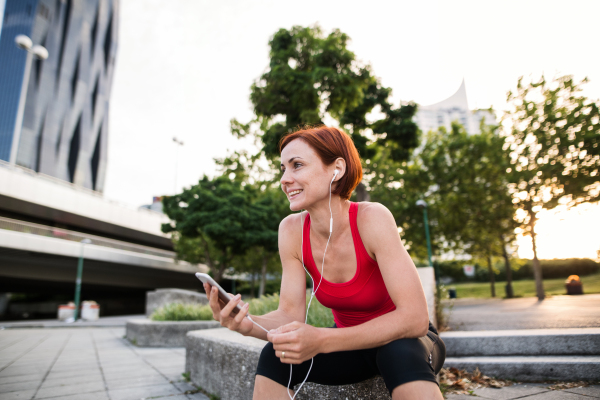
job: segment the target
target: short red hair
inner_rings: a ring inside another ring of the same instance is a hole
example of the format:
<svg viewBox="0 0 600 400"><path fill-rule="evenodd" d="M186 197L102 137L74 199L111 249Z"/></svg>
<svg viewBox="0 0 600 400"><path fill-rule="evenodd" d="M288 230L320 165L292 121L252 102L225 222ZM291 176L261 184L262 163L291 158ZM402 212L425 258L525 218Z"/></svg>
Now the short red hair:
<svg viewBox="0 0 600 400"><path fill-rule="evenodd" d="M363 173L359 154L351 138L345 132L333 127L320 126L317 127L302 129L286 135L280 140L279 147L279 154L291 142L296 139L300 139L304 141L312 147L326 166L333 164L337 158L343 158L346 163L346 172L338 182L332 193L338 195L343 199L348 200L352 192L361 181Z"/></svg>

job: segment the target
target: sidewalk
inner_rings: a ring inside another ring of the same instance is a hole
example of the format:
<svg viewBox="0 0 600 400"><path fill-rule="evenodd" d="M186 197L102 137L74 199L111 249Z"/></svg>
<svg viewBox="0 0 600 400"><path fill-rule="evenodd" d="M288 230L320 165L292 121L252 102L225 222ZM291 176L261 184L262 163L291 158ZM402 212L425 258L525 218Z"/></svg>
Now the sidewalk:
<svg viewBox="0 0 600 400"><path fill-rule="evenodd" d="M56 319L38 320L8 321L0 321L0 330L7 329L19 329L42 328L72 328L111 327L125 327L127 320L134 319L145 318L145 315L142 314L138 315L119 316L109 317L102 317L96 321L86 321L80 320L74 323L67 323Z"/></svg>
<svg viewBox="0 0 600 400"><path fill-rule="evenodd" d="M590 295L566 296L551 296L540 302L535 298L495 299L484 299L474 298L443 301L447 305L453 304L449 317L450 330L457 331L505 330L510 329L536 329L600 327L600 294L588 294Z"/></svg>
<svg viewBox="0 0 600 400"><path fill-rule="evenodd" d="M527 384L517 384L499 389L491 388L482 388L473 390L473 395L451 394L447 396L447 400L472 400L476 399L503 400L523 399L526 400L591 400L600 398L600 385L560 390L552 390L548 389L549 384L535 384L529 383Z"/></svg>
<svg viewBox="0 0 600 400"><path fill-rule="evenodd" d="M124 328L56 329L6 329L0 332L0 396L1 400L24 399L120 400L148 398L175 400L209 400L206 396L197 392L196 388L186 382L182 376L185 366L185 348L146 349L134 347L123 338Z"/></svg>
<svg viewBox="0 0 600 400"><path fill-rule="evenodd" d="M185 381L181 375L185 367L185 348L138 348L123 339L124 328L54 329L6 329L0 332L0 398L4 400L21 399L123 400L148 398L170 400L209 400L206 396ZM497 389L487 388L474 390L474 396L484 399L509 400L519 398L530 400L588 400L600 397L600 386L551 391L547 388L550 384L532 384L528 383ZM466 395L448 395L448 400L467 400L475 397Z"/></svg>

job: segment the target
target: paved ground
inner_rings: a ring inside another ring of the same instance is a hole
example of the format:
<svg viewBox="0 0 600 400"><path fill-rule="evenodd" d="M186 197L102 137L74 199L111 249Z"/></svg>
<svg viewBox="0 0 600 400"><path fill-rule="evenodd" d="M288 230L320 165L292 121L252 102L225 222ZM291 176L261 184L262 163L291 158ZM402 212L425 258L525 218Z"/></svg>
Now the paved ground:
<svg viewBox="0 0 600 400"><path fill-rule="evenodd" d="M29 399L117 400L151 398L170 400L182 400L186 399L209 400L202 393L196 393L196 388L184 381L185 348L146 349L134 347L123 339L124 328L113 328L59 329L12 329L0 331L0 400Z"/></svg>
<svg viewBox="0 0 600 400"><path fill-rule="evenodd" d="M456 299L450 311L449 326L453 331L465 331L520 329L571 328L600 327L600 294L591 294L576 296L555 296L547 298L541 302L534 298L498 299Z"/></svg>
<svg viewBox="0 0 600 400"><path fill-rule="evenodd" d="M57 320L58 319L34 320L10 321L0 321L0 330L4 329L21 328L79 328L102 327L125 327L127 320L145 318L145 315L140 314L138 315L119 316L107 317L103 317L96 321L87 321L79 320L73 323L69 323Z"/></svg>
<svg viewBox="0 0 600 400"><path fill-rule="evenodd" d="M560 390L552 390L548 389L549 384L519 384L499 389L487 388L475 389L473 395L448 395L447 400L472 400L476 399L507 400L519 399L530 400L591 400L600 398L600 386L591 386Z"/></svg>

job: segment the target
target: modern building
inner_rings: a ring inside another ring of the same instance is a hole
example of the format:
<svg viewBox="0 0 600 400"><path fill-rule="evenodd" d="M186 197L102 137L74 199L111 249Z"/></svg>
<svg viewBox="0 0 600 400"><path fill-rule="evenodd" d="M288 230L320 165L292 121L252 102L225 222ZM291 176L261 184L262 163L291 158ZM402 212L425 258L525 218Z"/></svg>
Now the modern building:
<svg viewBox="0 0 600 400"><path fill-rule="evenodd" d="M440 102L426 106L419 106L416 116L416 122L422 132L428 132L432 130L436 130L442 126L450 130L452 121L457 121L465 127L466 131L470 134L475 134L480 133L480 126L482 119L486 125L493 125L497 123L496 117L491 110L470 110L468 104L464 79L458 90L450 97Z"/></svg>
<svg viewBox="0 0 600 400"><path fill-rule="evenodd" d="M0 37L0 160L9 161L16 130L21 129L15 164L98 192L103 192L107 157L108 107L117 46L118 24L118 0L5 0ZM35 45L43 45L50 55L46 60L36 60L32 62L26 93L22 93L27 52L17 47L14 40L17 35L27 35ZM26 96L22 127L16 127L18 105L22 95Z"/></svg>

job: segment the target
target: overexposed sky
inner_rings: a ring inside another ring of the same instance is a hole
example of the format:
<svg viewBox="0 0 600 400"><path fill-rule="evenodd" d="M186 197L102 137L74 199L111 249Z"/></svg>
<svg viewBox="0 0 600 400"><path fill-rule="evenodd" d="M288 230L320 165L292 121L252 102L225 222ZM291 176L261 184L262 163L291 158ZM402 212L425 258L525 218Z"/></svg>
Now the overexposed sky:
<svg viewBox="0 0 600 400"><path fill-rule="evenodd" d="M454 93L464 77L470 107L504 109L506 92L515 86L519 76L573 74L578 78L588 77L585 94L594 99L600 99L600 54L597 50L597 17L600 13L600 0L549 1L479 1L326 1L240 0L232 1L176 0L120 0L119 46L110 104L109 149L105 197L133 205L148 204L154 196L173 193L196 182L204 174L212 175L215 169L213 158L226 156L228 150L249 148L252 144L234 139L229 132L229 119L251 120L252 113L249 97L251 83L268 67L268 40L278 29L319 24L326 33L337 27L351 37L350 49L365 63L369 63L384 85L392 88L394 101L409 100L425 105L441 101ZM177 155L173 135L185 142Z"/></svg>

